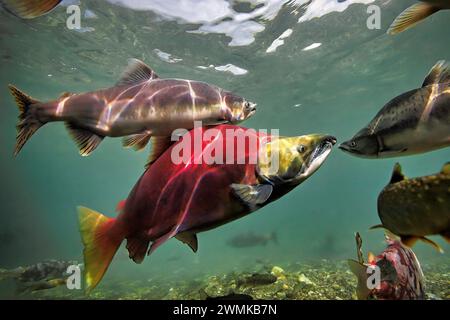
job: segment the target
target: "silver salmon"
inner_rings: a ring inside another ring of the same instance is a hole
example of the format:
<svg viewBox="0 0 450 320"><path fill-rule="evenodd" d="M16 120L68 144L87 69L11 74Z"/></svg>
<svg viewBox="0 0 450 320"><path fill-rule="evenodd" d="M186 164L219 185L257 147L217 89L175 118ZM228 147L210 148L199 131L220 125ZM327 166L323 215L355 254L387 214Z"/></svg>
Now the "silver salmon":
<svg viewBox="0 0 450 320"><path fill-rule="evenodd" d="M147 65L136 59L131 59L119 82L115 86L105 89L79 94L66 93L56 100L45 102L36 101L10 84L10 90L15 99L20 111L16 146L14 154L17 155L29 138L42 126L47 123L60 121L65 122L67 129L77 144L81 155L86 157L100 144L104 137L124 137L123 146L141 150L152 138L152 153L149 160L150 163L171 144L171 136L176 129L193 129L195 121L200 121L203 126L228 123L237 124L253 115L256 110L256 105L239 96L215 86L203 82L179 79L162 79Z"/></svg>

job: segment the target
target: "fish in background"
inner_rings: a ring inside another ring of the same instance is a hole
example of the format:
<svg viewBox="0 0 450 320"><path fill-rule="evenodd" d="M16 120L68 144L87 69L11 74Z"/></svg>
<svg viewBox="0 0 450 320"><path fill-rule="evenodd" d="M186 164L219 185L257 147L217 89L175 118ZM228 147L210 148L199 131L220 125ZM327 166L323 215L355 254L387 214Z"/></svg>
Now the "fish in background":
<svg viewBox="0 0 450 320"><path fill-rule="evenodd" d="M364 262L362 250L362 240L359 233L356 233L355 237L357 245L357 251L358 261L350 259L348 262L350 269L357 277L358 283L356 291L358 299L363 300L371 299L384 300L418 300L425 299L425 293L424 276L419 262L413 251L388 234L386 236L387 247L382 253L376 256L369 251L368 258L368 263ZM373 272L367 269L371 266L378 266L380 271L380 285L370 290L367 283L368 278Z"/></svg>
<svg viewBox="0 0 450 320"><path fill-rule="evenodd" d="M275 232L268 234L257 234L253 232L248 232L246 233L238 234L228 240L227 243L229 246L237 248L242 248L258 246L266 246L269 242L273 242L274 244L278 244L278 240L277 236Z"/></svg>
<svg viewBox="0 0 450 320"><path fill-rule="evenodd" d="M150 164L172 143L171 136L179 128L189 130L194 127L194 122L199 121L205 126L227 123L234 124L244 121L255 113L256 105L239 96L207 83L192 80L174 79L162 79L149 67L140 60L130 58L128 66L117 84L109 88L86 93L65 93L57 99L49 102L41 102L32 98L10 84L10 90L20 110L15 151L16 156L29 138L41 127L50 122L64 122L70 134L77 144L81 155L87 156L96 149L104 137L123 137L123 146L141 150L152 140L152 152L149 159Z"/></svg>
<svg viewBox="0 0 450 320"><path fill-rule="evenodd" d="M428 235L441 235L446 241L450 243L450 161L443 166L442 170L438 173L431 175L413 178L407 178L402 172L401 166L397 163L394 167L391 179L389 183L381 192L378 198L378 214L382 224L371 228L384 228L396 235L400 237L402 242L408 246L412 246L418 239L430 244L438 250L443 251L438 244L427 238Z"/></svg>
<svg viewBox="0 0 450 320"><path fill-rule="evenodd" d="M336 141L334 137L328 135L316 134L293 137L279 137L260 133L254 130L230 125L221 125L214 128L196 128L185 134L180 141L164 152L144 173L134 187L125 202L119 206L122 210L117 218L110 218L85 207L79 207L79 222L84 251L86 291L92 290L101 280L122 241L126 239L130 258L136 263L140 263L166 241L174 237L186 244L196 253L198 246L197 233L207 231L245 216L280 198L303 182L317 171L326 159ZM180 145L194 150L199 149L200 153L187 154L186 160L176 164L172 158L172 151L179 149ZM209 153L214 151L220 158L210 164L194 162L203 158ZM196 141L195 137L203 137L208 136L207 141ZM232 161L226 160L232 154ZM277 154L278 158L269 155Z"/></svg>
<svg viewBox="0 0 450 320"><path fill-rule="evenodd" d="M367 126L359 131L353 138L342 143L339 148L354 156L366 158L384 158L410 155L422 153L450 146L450 72L448 63L439 60L433 67L425 79L421 88L416 89L406 92L387 103Z"/></svg>
<svg viewBox="0 0 450 320"><path fill-rule="evenodd" d="M32 19L43 15L49 12L55 8L63 0L0 0L0 2L5 10L6 10L14 15L23 19Z"/></svg>
<svg viewBox="0 0 450 320"><path fill-rule="evenodd" d="M413 5L408 8L399 15L394 21L388 29L387 33L392 35L397 34L406 30L414 26L428 17L437 12L441 10L450 9L450 0L422 0L418 3Z"/></svg>
<svg viewBox="0 0 450 320"><path fill-rule="evenodd" d="M75 261L47 260L36 264L24 267L20 267L13 269L0 269L0 281L10 279L15 280L20 293L30 292L49 289L62 285L66 285L66 281L68 276L67 271L68 267L74 265L78 265Z"/></svg>

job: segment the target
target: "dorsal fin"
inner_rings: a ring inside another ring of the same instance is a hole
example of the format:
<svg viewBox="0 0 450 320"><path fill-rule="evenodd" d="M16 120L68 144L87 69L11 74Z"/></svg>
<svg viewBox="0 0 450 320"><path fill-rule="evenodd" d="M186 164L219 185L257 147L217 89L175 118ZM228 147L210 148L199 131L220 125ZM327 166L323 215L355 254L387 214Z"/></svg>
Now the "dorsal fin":
<svg viewBox="0 0 450 320"><path fill-rule="evenodd" d="M450 71L448 63L444 60L440 60L434 65L428 74L423 83L422 87L429 85L441 83L445 83L449 82L450 84Z"/></svg>
<svg viewBox="0 0 450 320"><path fill-rule="evenodd" d="M447 162L442 168L441 173L444 174L450 174L450 162Z"/></svg>
<svg viewBox="0 0 450 320"><path fill-rule="evenodd" d="M391 184L396 183L406 179L405 175L402 173L402 169L400 164L398 163L396 163L393 170L390 182L388 183Z"/></svg>
<svg viewBox="0 0 450 320"><path fill-rule="evenodd" d="M62 99L67 98L75 94L71 93L72 92L64 92L60 95L59 99Z"/></svg>
<svg viewBox="0 0 450 320"><path fill-rule="evenodd" d="M159 78L159 76L148 66L140 60L133 58L128 60L128 64L123 72L121 77L116 85L129 85L151 80Z"/></svg>

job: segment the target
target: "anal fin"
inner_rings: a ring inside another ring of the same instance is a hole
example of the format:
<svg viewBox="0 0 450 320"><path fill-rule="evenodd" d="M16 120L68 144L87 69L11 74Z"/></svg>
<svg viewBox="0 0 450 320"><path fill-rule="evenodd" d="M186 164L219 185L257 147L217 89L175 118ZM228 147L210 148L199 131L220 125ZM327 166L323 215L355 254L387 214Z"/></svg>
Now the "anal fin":
<svg viewBox="0 0 450 320"><path fill-rule="evenodd" d="M184 232L179 234L176 237L177 239L186 244L191 248L193 252L197 252L198 248L198 241L196 233Z"/></svg>
<svg viewBox="0 0 450 320"><path fill-rule="evenodd" d="M144 259L149 245L149 241L145 236L141 235L141 236L127 238L127 243L126 247L129 253L129 257L136 263L141 264Z"/></svg>
<svg viewBox="0 0 450 320"><path fill-rule="evenodd" d="M75 141L79 149L80 156L88 156L91 152L95 150L102 141L104 137L91 132L87 130L76 127L73 123L66 122L66 127L72 137Z"/></svg>

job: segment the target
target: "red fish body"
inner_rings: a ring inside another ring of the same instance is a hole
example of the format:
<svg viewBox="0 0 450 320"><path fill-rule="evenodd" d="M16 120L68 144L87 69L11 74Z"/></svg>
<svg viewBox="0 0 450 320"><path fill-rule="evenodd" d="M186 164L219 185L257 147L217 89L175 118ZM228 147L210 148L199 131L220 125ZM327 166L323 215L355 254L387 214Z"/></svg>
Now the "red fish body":
<svg viewBox="0 0 450 320"><path fill-rule="evenodd" d="M362 256L361 247L362 241L358 233L356 235L358 250L358 261L352 260L348 261L351 270L358 278L357 294L359 299L399 300L410 300L425 299L425 289L423 273L419 262L413 251L398 240L394 240L387 237L386 239L388 246L380 255L374 256L369 252L368 264L364 263ZM379 286L374 288L369 288L367 282L368 276L372 271L368 272L368 268L377 266L380 272Z"/></svg>
<svg viewBox="0 0 450 320"><path fill-rule="evenodd" d="M173 237L189 245L193 251L197 250L197 233L211 229L244 216L279 198L297 186L318 169L331 150L331 146L335 143L335 138L324 135L315 135L287 138L278 138L276 146L280 145L280 166L275 175L271 176L259 159L261 147L275 149L275 142L271 144L274 138L252 130L229 125L221 125L210 129L199 127L184 135L182 139L167 150L146 170L132 190L122 207L122 211L116 219L111 219L84 207L80 209L80 228L85 247L86 281L88 288L92 288L99 282L122 239L126 239L130 258L139 264L144 258L146 253L151 253L161 244ZM186 157L185 149L181 150L181 145L190 147L192 154ZM174 158L174 154L184 157L184 161ZM196 137L204 138L201 145ZM239 141L246 141L242 145Z"/></svg>
<svg viewBox="0 0 450 320"><path fill-rule="evenodd" d="M388 247L370 263L373 265L378 265L381 270L382 277L379 289L374 289L371 293L371 297L377 299L408 300L425 299L424 286L424 276L419 262L416 256L412 250L406 246L402 245L400 241L392 240L388 240Z"/></svg>

